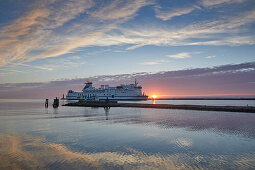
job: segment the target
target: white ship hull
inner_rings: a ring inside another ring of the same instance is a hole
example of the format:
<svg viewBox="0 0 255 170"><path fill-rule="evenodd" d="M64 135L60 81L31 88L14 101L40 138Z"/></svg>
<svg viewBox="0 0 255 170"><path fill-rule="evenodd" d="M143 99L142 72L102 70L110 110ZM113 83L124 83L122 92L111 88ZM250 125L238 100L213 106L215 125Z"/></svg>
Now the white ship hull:
<svg viewBox="0 0 255 170"><path fill-rule="evenodd" d="M91 82L87 82L84 88L83 88L82 92L75 92L71 90L68 91L66 98L68 100L116 100L147 100L148 96L142 93L142 88L141 86L137 86L137 83L133 84L126 85L122 85L115 87L110 87L107 85L101 85L101 88L97 88L93 87Z"/></svg>
<svg viewBox="0 0 255 170"><path fill-rule="evenodd" d="M136 101L143 100L148 100L148 96L118 96L110 97L112 96L107 97L103 96L99 96L97 100L106 100L108 98L110 100L118 100L116 101L127 100L125 101L130 100ZM69 100L95 100L93 99L87 99L83 97L77 96L66 96L66 99Z"/></svg>

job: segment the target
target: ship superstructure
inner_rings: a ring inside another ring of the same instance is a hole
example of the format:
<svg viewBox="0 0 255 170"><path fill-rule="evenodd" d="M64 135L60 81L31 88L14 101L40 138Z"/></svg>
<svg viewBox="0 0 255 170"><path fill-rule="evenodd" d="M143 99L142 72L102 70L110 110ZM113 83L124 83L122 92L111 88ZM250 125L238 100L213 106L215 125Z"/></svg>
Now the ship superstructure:
<svg viewBox="0 0 255 170"><path fill-rule="evenodd" d="M142 86L138 85L138 82L137 84L136 80L134 84L125 85L123 84L119 86L113 87L108 86L110 85L101 85L101 87L100 88L96 88L92 86L92 82L87 82L81 92L76 92L72 90L69 90L66 97L67 100L107 100L105 99L114 100L147 100L148 96L143 93L142 92Z"/></svg>

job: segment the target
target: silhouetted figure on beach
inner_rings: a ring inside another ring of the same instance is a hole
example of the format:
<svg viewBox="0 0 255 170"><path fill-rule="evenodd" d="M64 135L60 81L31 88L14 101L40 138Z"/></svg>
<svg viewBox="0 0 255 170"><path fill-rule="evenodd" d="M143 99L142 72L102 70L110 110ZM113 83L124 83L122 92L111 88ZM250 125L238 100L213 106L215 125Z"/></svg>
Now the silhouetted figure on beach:
<svg viewBox="0 0 255 170"><path fill-rule="evenodd" d="M109 110L109 108L105 107L104 108L106 116L106 120L108 120Z"/></svg>
<svg viewBox="0 0 255 170"><path fill-rule="evenodd" d="M53 106L53 108L58 108L59 106L59 100L56 96L56 99L54 99Z"/></svg>
<svg viewBox="0 0 255 170"><path fill-rule="evenodd" d="M110 105L110 99L109 101L108 96L106 100L105 99L105 104L104 108L110 109L109 103Z"/></svg>
<svg viewBox="0 0 255 170"><path fill-rule="evenodd" d="M45 108L48 108L48 99L46 99L45 102Z"/></svg>

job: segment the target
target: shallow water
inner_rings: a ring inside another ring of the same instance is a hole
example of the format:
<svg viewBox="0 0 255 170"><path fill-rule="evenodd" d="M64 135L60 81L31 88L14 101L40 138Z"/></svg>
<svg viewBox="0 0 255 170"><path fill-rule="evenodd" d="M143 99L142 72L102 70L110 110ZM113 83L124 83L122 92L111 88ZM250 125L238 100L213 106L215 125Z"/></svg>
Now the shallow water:
<svg viewBox="0 0 255 170"><path fill-rule="evenodd" d="M177 104L183 105L181 104L192 105L202 105L219 106L251 106L255 106L255 100L149 100L145 101L136 101L135 102L140 103L158 104L174 104L179 105ZM131 101L120 101L124 103L129 102L133 102L135 101Z"/></svg>
<svg viewBox="0 0 255 170"><path fill-rule="evenodd" d="M31 168L36 169L126 169L194 169L198 168L221 169L255 169L255 114L247 113L236 113L224 112L159 109L129 108L112 108L108 110L101 108L69 107L61 107L54 109L51 107L44 109L44 100L0 100L0 169L20 168L27 169ZM61 105L65 102L61 100Z"/></svg>

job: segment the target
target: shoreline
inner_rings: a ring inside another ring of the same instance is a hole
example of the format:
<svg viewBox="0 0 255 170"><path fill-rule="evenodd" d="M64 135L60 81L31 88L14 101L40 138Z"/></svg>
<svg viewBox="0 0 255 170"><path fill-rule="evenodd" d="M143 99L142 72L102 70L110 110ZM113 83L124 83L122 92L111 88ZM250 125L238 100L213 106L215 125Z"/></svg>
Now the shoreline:
<svg viewBox="0 0 255 170"><path fill-rule="evenodd" d="M157 98L156 100L255 100L255 98ZM149 100L153 100L155 99L147 99Z"/></svg>
<svg viewBox="0 0 255 170"><path fill-rule="evenodd" d="M238 112L255 113L255 107L251 106L219 106L199 105L184 105L164 104L153 104L133 103L122 103L112 102L112 101L107 104L106 105L104 101L78 101L80 102L70 103L61 106L69 106L88 107L124 107L143 108L147 108L166 109L172 109L191 110L210 111L215 111L234 112Z"/></svg>

